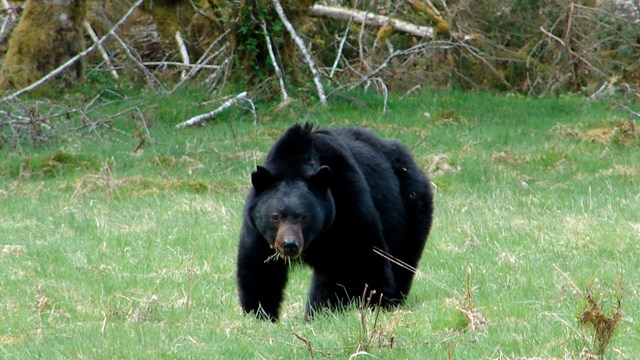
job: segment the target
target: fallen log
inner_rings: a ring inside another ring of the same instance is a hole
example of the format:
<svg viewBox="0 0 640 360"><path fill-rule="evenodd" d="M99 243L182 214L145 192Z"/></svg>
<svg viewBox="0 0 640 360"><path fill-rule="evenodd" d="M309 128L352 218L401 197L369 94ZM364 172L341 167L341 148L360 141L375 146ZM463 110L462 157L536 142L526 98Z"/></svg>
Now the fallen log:
<svg viewBox="0 0 640 360"><path fill-rule="evenodd" d="M355 9L350 9L341 7L318 5L317 4L309 8L309 15L316 17L330 18L334 19L347 21L350 19L355 22L369 24L377 26L385 26L390 25L394 30L404 32L419 37L432 39L434 36L434 31L433 27L415 25L405 21L384 16L370 13Z"/></svg>

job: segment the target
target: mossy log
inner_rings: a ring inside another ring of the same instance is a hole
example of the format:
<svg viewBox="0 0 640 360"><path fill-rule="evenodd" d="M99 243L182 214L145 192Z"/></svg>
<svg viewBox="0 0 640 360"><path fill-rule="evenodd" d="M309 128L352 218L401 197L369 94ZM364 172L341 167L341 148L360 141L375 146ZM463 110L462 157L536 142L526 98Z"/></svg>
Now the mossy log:
<svg viewBox="0 0 640 360"><path fill-rule="evenodd" d="M34 82L53 70L70 58L82 51L84 45L82 24L85 19L87 4L86 0L27 0L22 17L13 32L9 40L8 49L3 66L0 72L0 89L17 89L22 88ZM65 85L81 78L83 69L81 60L68 68L60 79Z"/></svg>

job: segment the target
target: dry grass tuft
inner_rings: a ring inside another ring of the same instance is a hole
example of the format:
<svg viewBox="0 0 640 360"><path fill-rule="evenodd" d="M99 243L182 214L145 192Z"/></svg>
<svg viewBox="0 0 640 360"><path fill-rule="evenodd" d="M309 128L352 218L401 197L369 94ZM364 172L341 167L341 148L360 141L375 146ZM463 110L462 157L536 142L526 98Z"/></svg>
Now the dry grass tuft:
<svg viewBox="0 0 640 360"><path fill-rule="evenodd" d="M49 310L53 308L53 303L48 297L44 295L44 283L43 285L42 283L37 285L36 291L36 295L35 308L38 313L42 313Z"/></svg>
<svg viewBox="0 0 640 360"><path fill-rule="evenodd" d="M365 288L358 304L359 326L358 337L355 352L351 354L349 358L355 358L364 355L371 355L367 351L373 347L380 349L386 347L393 350L395 344L395 333L397 322L394 320L386 326L381 326L379 320L381 309L381 302L384 294L378 295L376 291L370 291L365 284ZM372 320L369 318L373 315Z"/></svg>
<svg viewBox="0 0 640 360"><path fill-rule="evenodd" d="M592 325L594 329L594 349L593 353L599 356L603 356L605 353L613 335L622 318L620 307L621 297L618 296L615 312L610 316L605 315L598 303L593 297L592 293L593 289L589 288L584 298L588 304L580 316L579 321L582 325L587 326Z"/></svg>
<svg viewBox="0 0 640 360"><path fill-rule="evenodd" d="M126 300L127 304L115 308L111 308L108 312L104 314L103 323L103 329L106 328L109 317L114 317L120 319L124 319L129 323L142 323L156 320L156 314L155 314L159 307L159 303L158 296L154 294L149 298L138 298L123 296L125 295L116 294L116 298Z"/></svg>
<svg viewBox="0 0 640 360"><path fill-rule="evenodd" d="M622 318L621 309L621 303L623 290L621 280L616 291L616 306L612 315L608 316L602 311L602 297L596 289L592 286L588 287L586 293L580 290L566 273L560 270L558 266L554 265L557 271L561 273L569 282L577 294L586 302L585 308L581 313L578 318L579 323L584 326L593 326L594 330L593 343L593 347L592 351L585 349L581 352L580 359L593 359L601 358L606 352L612 337Z"/></svg>
<svg viewBox="0 0 640 360"><path fill-rule="evenodd" d="M118 187L133 182L142 180L140 178L126 179L115 179L113 175L109 161L106 161L98 174L87 174L80 179L76 185L76 188L72 197L75 200L82 198L92 191L100 189L104 191L107 199L111 200L114 192L117 192Z"/></svg>
<svg viewBox="0 0 640 360"><path fill-rule="evenodd" d="M423 115L427 118L431 118L434 121L441 125L450 125L463 124L465 125L469 123L467 119L455 110L444 110L432 115L430 113L426 113Z"/></svg>
<svg viewBox="0 0 640 360"><path fill-rule="evenodd" d="M21 245L4 245L1 252L0 253L3 255L20 255L25 253L26 251L26 247Z"/></svg>
<svg viewBox="0 0 640 360"><path fill-rule="evenodd" d="M494 152L491 157L494 161L498 163L502 163L512 165L520 165L522 159L518 156L514 154L509 151L503 151L499 152Z"/></svg>
<svg viewBox="0 0 640 360"><path fill-rule="evenodd" d="M461 171L460 166L452 165L449 157L445 154L437 154L432 157L427 168L427 173L433 177L438 177L450 173L457 173Z"/></svg>
<svg viewBox="0 0 640 360"><path fill-rule="evenodd" d="M640 175L640 168L628 167L616 164L612 167L606 170L600 171L595 175L599 177L604 176L610 177L611 176L617 176L633 178Z"/></svg>

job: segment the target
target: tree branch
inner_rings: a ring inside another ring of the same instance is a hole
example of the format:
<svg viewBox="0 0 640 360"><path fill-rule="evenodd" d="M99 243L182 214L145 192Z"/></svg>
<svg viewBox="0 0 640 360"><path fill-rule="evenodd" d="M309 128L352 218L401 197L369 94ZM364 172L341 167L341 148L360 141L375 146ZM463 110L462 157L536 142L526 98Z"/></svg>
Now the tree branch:
<svg viewBox="0 0 640 360"><path fill-rule="evenodd" d="M322 105L326 105L327 102L323 86L320 80L320 75L310 54L303 41L297 33L293 26L286 16L282 7L278 0L272 0L275 9L282 22L302 53L309 68L312 74L314 82L316 86L319 98Z"/></svg>
<svg viewBox="0 0 640 360"><path fill-rule="evenodd" d="M183 60L184 65L190 65L190 61L189 54L186 47L182 36L180 32L181 31L176 31L175 36L176 43L177 43L180 54ZM186 70L182 70L181 75L181 79L183 80L186 78L187 74Z"/></svg>
<svg viewBox="0 0 640 360"><path fill-rule="evenodd" d="M265 40L275 73L278 79L282 95L282 99L283 103L287 101L289 97L285 87L284 81L283 77L282 72L277 62L273 49L270 36L265 21L261 19L261 26L264 34Z"/></svg>
<svg viewBox="0 0 640 360"><path fill-rule="evenodd" d="M117 80L120 78L117 72L110 59L108 54L101 43L97 47L107 66L113 78ZM85 29L94 43L98 43L99 39L96 34L91 25L88 21L83 21L83 25Z"/></svg>

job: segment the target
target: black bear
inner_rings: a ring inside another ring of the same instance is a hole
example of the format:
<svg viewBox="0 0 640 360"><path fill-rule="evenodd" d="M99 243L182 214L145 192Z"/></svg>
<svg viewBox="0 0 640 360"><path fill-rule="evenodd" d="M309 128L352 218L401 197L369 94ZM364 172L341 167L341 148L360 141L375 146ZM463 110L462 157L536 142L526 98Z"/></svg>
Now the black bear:
<svg viewBox="0 0 640 360"><path fill-rule="evenodd" d="M246 200L237 261L237 281L240 300L243 311L271 321L277 321L289 270L287 262L296 257L313 268L313 275L305 313L308 318L320 309L336 309L362 297L367 292L372 304L380 303L386 307L402 304L410 289L414 273L409 269L418 265L431 226L433 207L433 196L428 179L416 164L407 149L397 141L385 140L362 128L338 128L316 129L308 124L291 126L273 146L264 161L251 175L252 187Z"/></svg>

